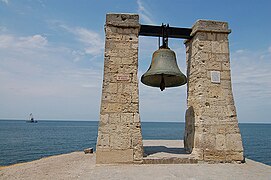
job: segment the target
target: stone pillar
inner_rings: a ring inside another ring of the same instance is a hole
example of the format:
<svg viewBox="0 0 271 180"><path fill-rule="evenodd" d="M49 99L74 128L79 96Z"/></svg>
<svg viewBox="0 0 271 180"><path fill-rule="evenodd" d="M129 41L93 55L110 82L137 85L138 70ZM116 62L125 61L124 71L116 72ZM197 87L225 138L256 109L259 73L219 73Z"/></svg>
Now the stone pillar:
<svg viewBox="0 0 271 180"><path fill-rule="evenodd" d="M187 91L187 100L188 108L186 112L185 143L185 148L193 154L197 159L205 161L225 162L238 161L243 161L243 147L237 119L232 90L230 69L229 50L228 35L230 31L226 22L209 21L205 20L198 20L192 28L192 39L185 42L186 47L187 71L188 82Z"/></svg>
<svg viewBox="0 0 271 180"><path fill-rule="evenodd" d="M143 156L143 147L141 129L141 125L139 115L138 79L137 75L138 69L138 45L139 21L139 16L135 14L106 14L106 21L105 30L106 36L105 41L104 72L99 126L96 150L96 163L133 163L142 162Z"/></svg>

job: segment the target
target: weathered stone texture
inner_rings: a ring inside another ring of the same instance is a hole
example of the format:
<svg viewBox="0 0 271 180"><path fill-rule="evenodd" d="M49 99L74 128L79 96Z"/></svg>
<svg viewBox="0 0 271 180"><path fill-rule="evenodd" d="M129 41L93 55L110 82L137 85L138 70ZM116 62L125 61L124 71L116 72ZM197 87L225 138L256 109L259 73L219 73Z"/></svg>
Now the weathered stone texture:
<svg viewBox="0 0 271 180"><path fill-rule="evenodd" d="M227 23L214 21L198 20L193 27L192 32L193 39L185 41L186 46L187 72L188 81L187 94L187 102L188 108L186 114L185 144L185 148L200 160L207 161L215 161L222 162L239 161L243 160L243 149L241 137L239 130L236 112L233 97L231 83L228 35L230 31ZM211 71L215 71L220 73L220 82L218 83L211 82Z"/></svg>
<svg viewBox="0 0 271 180"><path fill-rule="evenodd" d="M138 67L138 43L139 21L138 15L132 14L107 14L105 28L106 36L105 41L104 74L102 92L100 115L100 119L97 142L97 163L128 163L141 162L143 157L143 149L140 120L139 115L138 81L137 75Z"/></svg>

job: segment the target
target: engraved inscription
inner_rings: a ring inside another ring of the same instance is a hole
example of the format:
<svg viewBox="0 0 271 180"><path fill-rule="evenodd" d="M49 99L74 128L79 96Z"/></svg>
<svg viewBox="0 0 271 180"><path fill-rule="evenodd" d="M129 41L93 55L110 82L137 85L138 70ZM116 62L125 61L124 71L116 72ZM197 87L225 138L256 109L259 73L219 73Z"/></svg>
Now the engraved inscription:
<svg viewBox="0 0 271 180"><path fill-rule="evenodd" d="M129 74L118 74L117 76L117 80L120 81L128 81L130 78Z"/></svg>

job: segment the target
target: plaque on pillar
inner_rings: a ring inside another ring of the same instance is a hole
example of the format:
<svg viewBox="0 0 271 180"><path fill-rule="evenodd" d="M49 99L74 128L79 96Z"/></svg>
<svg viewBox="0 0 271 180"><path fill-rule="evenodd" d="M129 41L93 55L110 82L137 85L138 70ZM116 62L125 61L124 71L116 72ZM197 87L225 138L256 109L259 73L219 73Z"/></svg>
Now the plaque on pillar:
<svg viewBox="0 0 271 180"><path fill-rule="evenodd" d="M214 83L220 83L220 71L211 71L211 82Z"/></svg>

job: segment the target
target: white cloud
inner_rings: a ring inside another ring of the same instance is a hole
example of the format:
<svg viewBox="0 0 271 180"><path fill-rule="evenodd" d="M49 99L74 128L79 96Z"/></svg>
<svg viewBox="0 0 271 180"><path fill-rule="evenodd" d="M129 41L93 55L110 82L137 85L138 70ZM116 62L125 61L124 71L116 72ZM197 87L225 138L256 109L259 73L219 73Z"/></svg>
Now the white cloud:
<svg viewBox="0 0 271 180"><path fill-rule="evenodd" d="M7 30L7 28L3 26L0 26L0 32L6 32Z"/></svg>
<svg viewBox="0 0 271 180"><path fill-rule="evenodd" d="M265 50L255 50L251 51L245 50L233 52L231 56L231 64L232 82L235 101L240 122L269 122L270 124L270 119L267 118L270 111L271 103L271 70L271 53L269 53L268 48Z"/></svg>
<svg viewBox="0 0 271 180"><path fill-rule="evenodd" d="M58 26L64 29L73 34L78 41L84 44L84 53L90 55L95 56L99 56L103 54L104 44L104 40L101 36L101 35L91 30L85 29L87 28L77 27L71 27L62 23Z"/></svg>
<svg viewBox="0 0 271 180"><path fill-rule="evenodd" d="M137 0L138 10L138 12L143 21L143 23L151 24L155 24L155 23L150 12L147 9L141 0Z"/></svg>
<svg viewBox="0 0 271 180"><path fill-rule="evenodd" d="M79 40L86 45L85 52L86 54L95 55L100 55L103 53L104 45L104 41L100 36L99 34L90 30L88 30L84 28L75 28L75 33L78 37Z"/></svg>
<svg viewBox="0 0 271 180"><path fill-rule="evenodd" d="M3 34L5 35L0 35L0 47L3 48L39 48L43 47L48 44L46 43L48 42L46 38L41 35L36 35L25 37L15 37L11 35L7 35Z"/></svg>
<svg viewBox="0 0 271 180"><path fill-rule="evenodd" d="M242 101L254 101L255 105L264 104L267 99L271 99L271 80L270 82L271 74L271 54L268 52L269 48L265 51L255 51L251 52L243 49L240 54L240 50L233 52L231 61L233 85L235 94L238 99L242 99Z"/></svg>
<svg viewBox="0 0 271 180"><path fill-rule="evenodd" d="M69 118L90 119L97 120L98 116L100 97L102 78L102 69L89 61L75 62L72 60L81 52L61 45L53 44L45 37L41 35L25 36L21 37L3 33L0 37L0 55L1 53L0 64L0 113L2 118L9 118L22 117L31 111L41 118ZM88 109L94 109L91 111Z"/></svg>

